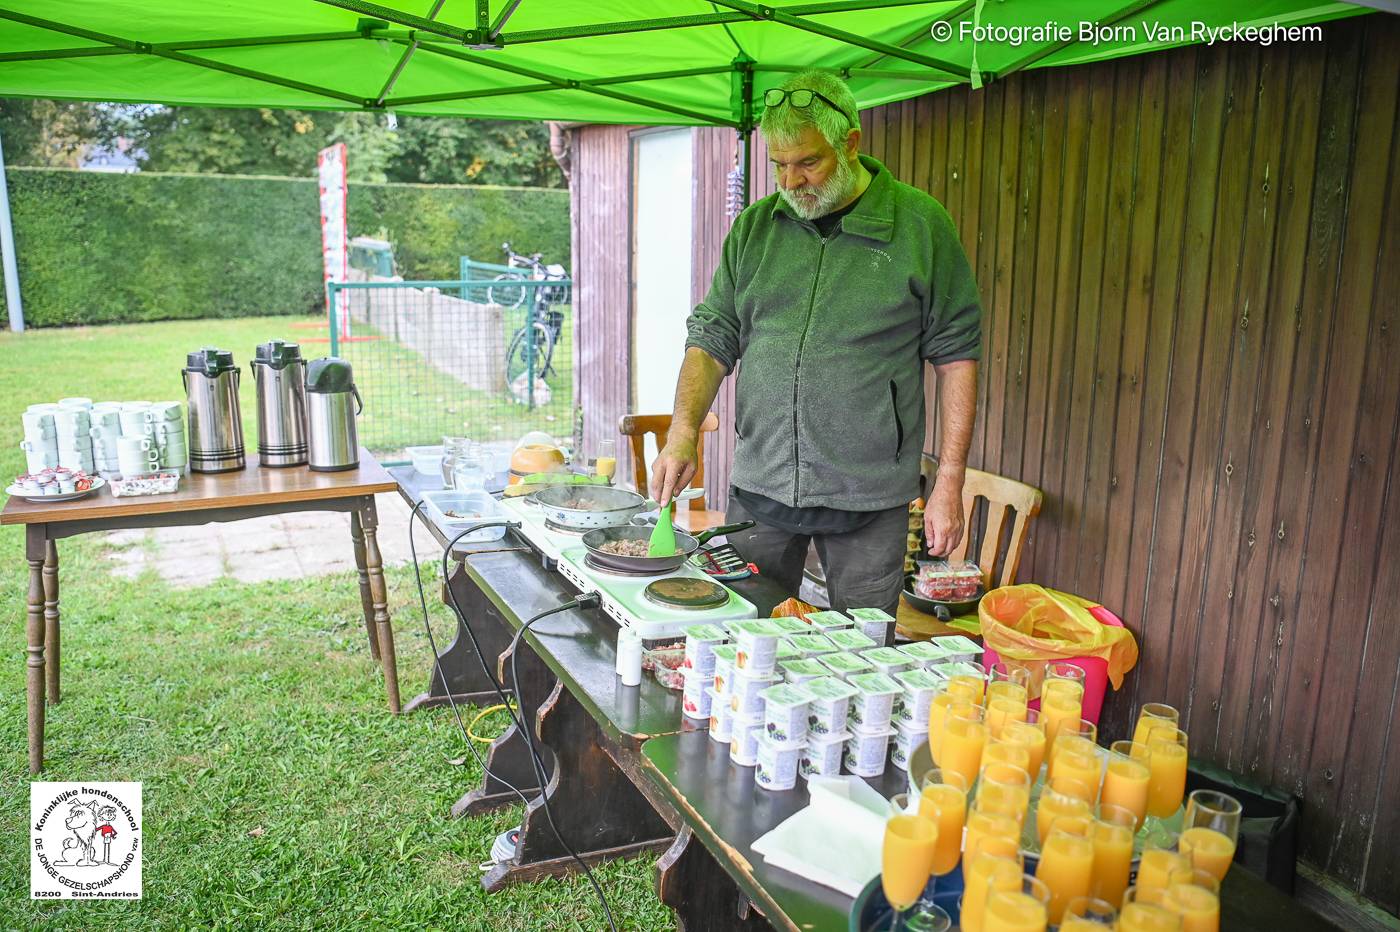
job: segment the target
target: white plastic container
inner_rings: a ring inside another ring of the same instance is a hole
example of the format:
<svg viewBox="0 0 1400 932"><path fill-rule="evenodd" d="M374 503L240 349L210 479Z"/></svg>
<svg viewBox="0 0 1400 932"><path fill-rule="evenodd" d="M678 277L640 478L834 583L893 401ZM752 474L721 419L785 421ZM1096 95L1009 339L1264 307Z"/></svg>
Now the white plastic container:
<svg viewBox="0 0 1400 932"><path fill-rule="evenodd" d="M902 693L896 700L895 717L896 721L910 722L922 726L926 731L929 720L932 699L942 684L941 678L925 670L915 669L896 674L892 678L901 685Z"/></svg>
<svg viewBox="0 0 1400 932"><path fill-rule="evenodd" d="M869 732L883 731L889 728L892 717L894 698L903 692L900 684L891 678L879 673L853 675L847 682L857 690L852 702L850 721L854 728Z"/></svg>
<svg viewBox="0 0 1400 932"><path fill-rule="evenodd" d="M815 632L823 632L849 628L853 625L851 619L839 611L821 611L817 612L809 612L805 616L809 626Z"/></svg>
<svg viewBox="0 0 1400 932"><path fill-rule="evenodd" d="M732 710L739 715L749 715L761 718L763 711L763 700L760 695L762 691L777 682L777 677L771 673L759 676L751 676L741 670L735 670L730 679L729 696Z"/></svg>
<svg viewBox="0 0 1400 932"><path fill-rule="evenodd" d="M407 447L405 451L413 465L415 472L422 474L441 477L442 462L445 454L443 445L429 446Z"/></svg>
<svg viewBox="0 0 1400 932"><path fill-rule="evenodd" d="M491 495L481 490L462 491L450 490L436 490L423 493L424 506L423 511L450 540L467 528L485 521L502 521L505 516L498 503ZM502 539L505 533L503 523L471 532L457 543L464 544L484 543Z"/></svg>
<svg viewBox="0 0 1400 932"><path fill-rule="evenodd" d="M856 688L833 676L810 681L803 686L809 697L808 718L809 740L817 740L845 732L849 718L850 700L855 694Z"/></svg>
<svg viewBox="0 0 1400 932"><path fill-rule="evenodd" d="M761 694L764 707L764 736L781 746L794 746L806 740L808 729L809 695L799 687L780 682L763 690Z"/></svg>
<svg viewBox="0 0 1400 932"><path fill-rule="evenodd" d="M854 608L847 611L859 630L877 643L882 645L889 642L889 635L893 628L895 618L879 608Z"/></svg>
<svg viewBox="0 0 1400 932"><path fill-rule="evenodd" d="M717 695L712 688L709 692L711 699L711 705L709 723L709 735L711 739L721 743L727 743L731 740L733 717L733 712L725 698Z"/></svg>
<svg viewBox="0 0 1400 932"><path fill-rule="evenodd" d="M781 630L766 619L741 623L733 627L736 648L735 669L753 675L764 675L772 673L776 665L778 641L782 634Z"/></svg>
<svg viewBox="0 0 1400 932"><path fill-rule="evenodd" d="M844 763L847 770L858 776L868 778L882 775L885 769L890 737L894 734L894 729L888 728L871 733L853 729L850 738L845 742Z"/></svg>
<svg viewBox="0 0 1400 932"><path fill-rule="evenodd" d="M927 738L927 726L921 727L913 723L901 722L896 725L895 738L889 761L898 769L907 771L910 757L914 749Z"/></svg>
<svg viewBox="0 0 1400 932"><path fill-rule="evenodd" d="M730 750L731 761L740 766L751 767L757 763L757 740L763 726L762 717L756 716L733 715L731 727Z"/></svg>
<svg viewBox="0 0 1400 932"><path fill-rule="evenodd" d="M959 635L933 638L931 642L944 652L944 660L975 661L981 653L981 649L975 642L964 636Z"/></svg>
<svg viewBox="0 0 1400 932"><path fill-rule="evenodd" d="M755 779L757 785L767 790L776 791L792 789L795 785L803 749L805 743L785 744L774 741L766 733L760 733L758 737Z"/></svg>
<svg viewBox="0 0 1400 932"><path fill-rule="evenodd" d="M727 642L727 635L723 629L715 625L692 625L685 629L685 656L683 667L687 672L696 671L707 677L713 677L715 666L714 648Z"/></svg>
<svg viewBox="0 0 1400 932"><path fill-rule="evenodd" d="M733 676L734 664L737 648L731 644L717 645L712 650L715 660L713 676L713 686L718 696L729 696Z"/></svg>
<svg viewBox="0 0 1400 932"><path fill-rule="evenodd" d="M683 713L686 717L697 720L708 720L711 712L711 690L709 678L697 672L685 671L685 683L683 691Z"/></svg>
<svg viewBox="0 0 1400 932"><path fill-rule="evenodd" d="M779 667L786 682L795 685L800 685L814 679L830 675L830 670L818 661L813 659L799 659L779 662Z"/></svg>
<svg viewBox="0 0 1400 932"><path fill-rule="evenodd" d="M829 639L819 634L788 635L784 640L787 645L797 652L800 657L807 658L817 657L834 652L838 649Z"/></svg>
<svg viewBox="0 0 1400 932"><path fill-rule="evenodd" d="M830 670L832 674L843 680L849 679L851 676L875 672L873 665L854 654L837 653L822 656L819 661Z"/></svg>
<svg viewBox="0 0 1400 932"><path fill-rule="evenodd" d="M843 731L819 736L809 734L807 743L803 746L799 763L799 774L805 778L812 776L835 776L840 774L843 754L846 741L851 737L850 732Z"/></svg>
<svg viewBox="0 0 1400 932"><path fill-rule="evenodd" d="M865 651L861 654L862 658L873 665L878 672L890 676L912 668L916 662L905 653L892 647L879 647Z"/></svg>
<svg viewBox="0 0 1400 932"><path fill-rule="evenodd" d="M765 620L780 631L782 635L801 635L811 633L811 627L801 619L792 617L774 617Z"/></svg>
<svg viewBox="0 0 1400 932"><path fill-rule="evenodd" d="M826 632L825 636L840 650L850 652L858 652L872 649L881 646L884 642L877 642L860 631L852 629L840 629Z"/></svg>
<svg viewBox="0 0 1400 932"><path fill-rule="evenodd" d="M919 667L926 669L935 664L948 658L946 652L930 641L915 641L896 648L914 660Z"/></svg>

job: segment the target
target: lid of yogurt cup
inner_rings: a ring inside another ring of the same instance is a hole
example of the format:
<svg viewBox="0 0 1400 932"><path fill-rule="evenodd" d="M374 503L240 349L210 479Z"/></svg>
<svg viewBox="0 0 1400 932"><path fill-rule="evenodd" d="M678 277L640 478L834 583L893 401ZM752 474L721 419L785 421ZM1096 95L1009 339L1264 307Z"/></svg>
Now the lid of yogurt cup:
<svg viewBox="0 0 1400 932"><path fill-rule="evenodd" d="M950 661L936 664L931 668L932 672L944 679L950 679L955 676L964 675L981 676L980 672L966 663L955 661Z"/></svg>
<svg viewBox="0 0 1400 932"><path fill-rule="evenodd" d="M891 622L895 621L894 617L881 609L877 608L854 608L848 610L849 617L857 621L884 622Z"/></svg>
<svg viewBox="0 0 1400 932"><path fill-rule="evenodd" d="M912 659L906 654L893 647L878 647L861 653L863 657L873 663L895 665L911 663Z"/></svg>
<svg viewBox="0 0 1400 932"><path fill-rule="evenodd" d="M940 660L948 656L947 652L931 641L915 641L896 648L915 660L926 662Z"/></svg>
<svg viewBox="0 0 1400 932"><path fill-rule="evenodd" d="M732 665L736 659L737 651L737 646L730 644L719 644L712 650L717 658Z"/></svg>
<svg viewBox="0 0 1400 932"><path fill-rule="evenodd" d="M827 701L832 701L849 698L855 695L856 688L834 676L825 676L805 683L801 686L811 697Z"/></svg>
<svg viewBox="0 0 1400 932"><path fill-rule="evenodd" d="M834 672L843 673L860 673L869 672L874 669L870 663L858 656L850 654L835 653L821 656L818 660Z"/></svg>
<svg viewBox="0 0 1400 932"><path fill-rule="evenodd" d="M846 650L864 650L876 647L876 642L861 631L851 630L835 630L826 632L826 637L839 648Z"/></svg>
<svg viewBox="0 0 1400 932"><path fill-rule="evenodd" d="M782 629L773 623L771 619L748 620L732 625L730 630L737 636L746 635L753 637L778 637L784 633Z"/></svg>
<svg viewBox="0 0 1400 932"><path fill-rule="evenodd" d="M913 691L921 689L936 689L942 684L943 679L923 669L914 669L893 674L893 678L897 681L908 691Z"/></svg>
<svg viewBox="0 0 1400 932"><path fill-rule="evenodd" d="M766 619L769 623L778 628L785 634L800 634L808 632L811 630L808 624L800 619L791 617L775 617L777 618Z"/></svg>
<svg viewBox="0 0 1400 932"><path fill-rule="evenodd" d="M685 628L684 632L687 637L695 640L709 642L713 641L722 642L728 640L728 634L719 626L712 624L701 624Z"/></svg>
<svg viewBox="0 0 1400 932"><path fill-rule="evenodd" d="M933 638L931 642L944 651L945 655L958 654L973 654L981 652L981 648L974 642L965 636L959 635Z"/></svg>
<svg viewBox="0 0 1400 932"><path fill-rule="evenodd" d="M793 675L823 677L829 674L829 670L819 662L813 659L794 659L780 662L779 666L787 673Z"/></svg>
<svg viewBox="0 0 1400 932"><path fill-rule="evenodd" d="M902 692L903 690L899 683L887 675L880 673L869 673L850 676L848 682L860 692L869 695L894 695Z"/></svg>
<svg viewBox="0 0 1400 932"><path fill-rule="evenodd" d="M793 707L809 704L811 696L799 687L791 684L781 683L764 689L758 694L765 702L776 706L787 707Z"/></svg>
<svg viewBox="0 0 1400 932"><path fill-rule="evenodd" d="M805 614L809 626L814 629L819 630L846 628L850 627L852 623L851 619L839 611L818 611Z"/></svg>
<svg viewBox="0 0 1400 932"><path fill-rule="evenodd" d="M785 639L786 643L800 652L809 654L834 652L837 648L829 639L820 634L804 634L800 635L790 635Z"/></svg>
<svg viewBox="0 0 1400 932"><path fill-rule="evenodd" d="M802 654L796 648L789 644L783 639L778 642L775 658L780 661L801 659Z"/></svg>

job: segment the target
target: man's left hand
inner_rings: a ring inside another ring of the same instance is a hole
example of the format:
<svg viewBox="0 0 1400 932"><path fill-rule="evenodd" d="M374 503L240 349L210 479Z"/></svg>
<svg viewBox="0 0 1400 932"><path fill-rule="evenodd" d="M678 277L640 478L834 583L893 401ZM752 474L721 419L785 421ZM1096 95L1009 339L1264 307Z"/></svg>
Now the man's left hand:
<svg viewBox="0 0 1400 932"><path fill-rule="evenodd" d="M938 480L926 504L924 515L924 529L929 555L941 557L949 555L961 542L964 531L962 492L960 484Z"/></svg>

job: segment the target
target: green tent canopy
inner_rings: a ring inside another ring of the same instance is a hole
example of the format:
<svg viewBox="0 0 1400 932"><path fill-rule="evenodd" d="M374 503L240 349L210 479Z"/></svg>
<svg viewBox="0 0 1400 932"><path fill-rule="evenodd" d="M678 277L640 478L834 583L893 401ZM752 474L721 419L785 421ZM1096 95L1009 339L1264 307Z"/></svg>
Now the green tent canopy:
<svg viewBox="0 0 1400 932"><path fill-rule="evenodd" d="M713 0L388 0L0 0L0 96L217 106L388 111L422 115L639 124L709 124L748 128L761 110L761 94L796 70L817 66L844 72L862 109L962 83L985 84L1023 68L1075 64L1206 41L1192 26L1297 26L1367 12L1357 4L1300 0L946 0L818 0L814 2ZM1101 39L1086 42L1080 23L1097 24ZM992 32L974 42L974 25Z"/></svg>

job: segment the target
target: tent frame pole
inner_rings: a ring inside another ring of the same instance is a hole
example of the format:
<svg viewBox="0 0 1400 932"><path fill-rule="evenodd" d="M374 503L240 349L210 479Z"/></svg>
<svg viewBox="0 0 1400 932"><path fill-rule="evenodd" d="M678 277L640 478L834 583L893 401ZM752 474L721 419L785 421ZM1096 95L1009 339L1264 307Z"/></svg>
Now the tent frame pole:
<svg viewBox="0 0 1400 932"><path fill-rule="evenodd" d="M25 325L19 281L8 192L8 182L3 153L3 143L0 141L0 252L3 264L5 295L9 319L9 324L11 332L24 332Z"/></svg>

